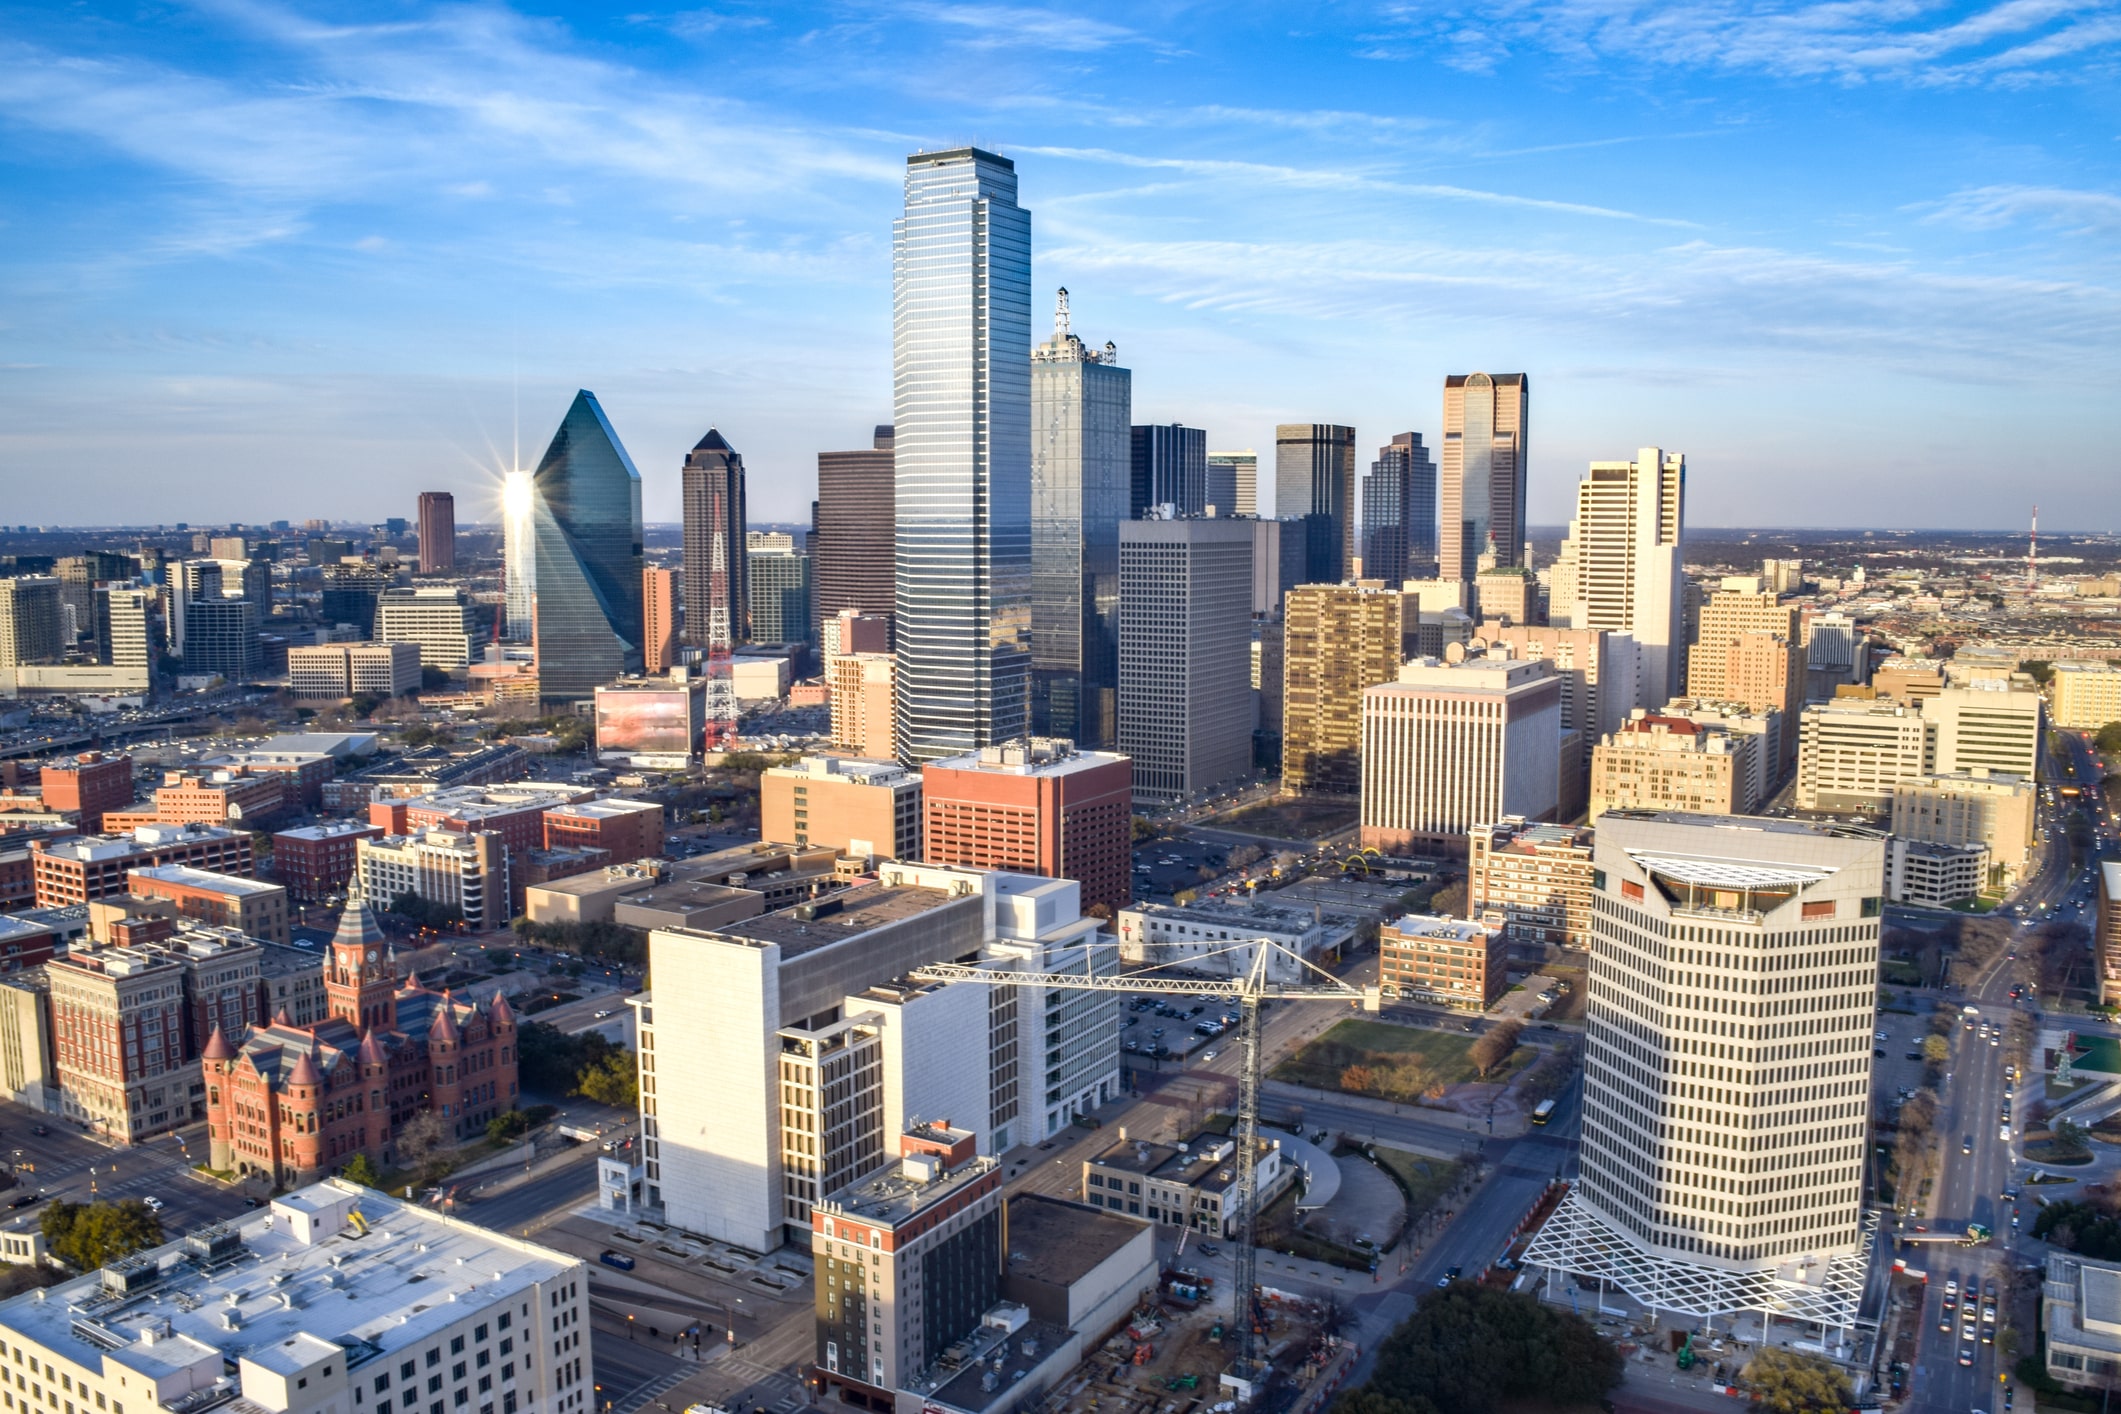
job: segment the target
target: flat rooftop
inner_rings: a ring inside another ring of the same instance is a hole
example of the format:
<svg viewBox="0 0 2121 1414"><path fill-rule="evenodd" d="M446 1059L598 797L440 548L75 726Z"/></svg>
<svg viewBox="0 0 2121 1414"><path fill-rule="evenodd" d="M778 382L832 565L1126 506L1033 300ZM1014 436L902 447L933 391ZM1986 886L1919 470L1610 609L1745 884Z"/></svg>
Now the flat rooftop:
<svg viewBox="0 0 2121 1414"><path fill-rule="evenodd" d="M1485 943L1491 935L1491 930L1478 921L1458 919L1445 916L1406 914L1389 924L1403 935L1466 944Z"/></svg>
<svg viewBox="0 0 2121 1414"><path fill-rule="evenodd" d="M963 901L964 897L942 890L910 885L859 884L850 889L814 901L715 929L717 935L744 942L779 945L787 958L839 944L867 932Z"/></svg>
<svg viewBox="0 0 2121 1414"><path fill-rule="evenodd" d="M1265 897L1250 900L1201 900L1185 905L1142 903L1129 905L1128 910L1152 917L1202 923L1206 925L1237 927L1253 926L1301 933L1316 925L1352 925L1358 921L1358 916L1315 911L1310 905L1271 902Z"/></svg>
<svg viewBox="0 0 2121 1414"><path fill-rule="evenodd" d="M1032 777L1049 777L1069 774L1127 762L1130 758L1114 753L1077 749L1072 741L1061 739L1031 738L983 748L967 754L932 761L924 768Z"/></svg>
<svg viewBox="0 0 2121 1414"><path fill-rule="evenodd" d="M135 1296L106 1294L99 1272L0 1302L0 1328L95 1370L109 1361L140 1370L164 1353L187 1365L210 1350L234 1357L274 1348L308 1334L348 1346L350 1367L418 1343L481 1307L492 1307L581 1265L578 1259L405 1204L373 1191L330 1181L294 1192L228 1225L242 1241L227 1259L200 1263L181 1240L140 1254L139 1260L159 1270L159 1280ZM343 1209L359 1210L370 1227L365 1237L343 1226ZM314 1220L338 1217L312 1239L298 1235ZM152 1326L169 1332L147 1345L140 1333ZM239 1330L226 1328L228 1312L238 1313Z"/></svg>
<svg viewBox="0 0 2121 1414"><path fill-rule="evenodd" d="M608 798L596 800L571 802L553 807L545 813L558 816L597 820L608 820L640 815L645 812L662 809L657 803L623 798Z"/></svg>
<svg viewBox="0 0 2121 1414"><path fill-rule="evenodd" d="M983 1155L925 1181L907 1172L902 1160L894 1159L891 1164L843 1188L815 1206L819 1212L855 1218L879 1226L893 1226L962 1191L1000 1168L998 1159Z"/></svg>
<svg viewBox="0 0 2121 1414"><path fill-rule="evenodd" d="M340 838L379 834L381 829L364 820L347 819L297 827L276 832L276 836L312 842L320 842Z"/></svg>
<svg viewBox="0 0 2121 1414"><path fill-rule="evenodd" d="M1009 1272L1029 1279L1061 1286L1071 1285L1118 1252L1150 1225L1140 1220L1128 1218L1078 1202L1034 1193L1020 1193L1009 1199L1006 1228L1009 1249L1005 1255Z"/></svg>
<svg viewBox="0 0 2121 1414"><path fill-rule="evenodd" d="M1219 1193L1235 1184L1236 1139L1204 1129L1182 1146L1133 1140L1122 1140L1087 1161L1097 1167L1153 1177L1160 1181L1199 1188L1204 1193ZM1274 1147L1272 1140L1263 1138L1258 1141L1261 1155Z"/></svg>
<svg viewBox="0 0 2121 1414"><path fill-rule="evenodd" d="M1065 1327L1030 1319L1012 1334L985 1324L947 1349L941 1361L917 1380L919 1386L938 1378L943 1382L922 1396L925 1403L977 1414L1009 1396L1017 1384L1054 1359L1071 1334ZM993 1389L983 1387L987 1373L995 1374ZM952 1352L961 1352L953 1361Z"/></svg>
<svg viewBox="0 0 2121 1414"><path fill-rule="evenodd" d="M128 835L100 836L73 836L50 841L44 850L49 856L87 863L105 862L145 854L156 848L191 841L205 841L236 838L236 832L217 827L193 824L141 826Z"/></svg>
<svg viewBox="0 0 2121 1414"><path fill-rule="evenodd" d="M279 884L219 873L187 865L173 864L135 868L129 871L129 875L233 895L259 895L283 891Z"/></svg>

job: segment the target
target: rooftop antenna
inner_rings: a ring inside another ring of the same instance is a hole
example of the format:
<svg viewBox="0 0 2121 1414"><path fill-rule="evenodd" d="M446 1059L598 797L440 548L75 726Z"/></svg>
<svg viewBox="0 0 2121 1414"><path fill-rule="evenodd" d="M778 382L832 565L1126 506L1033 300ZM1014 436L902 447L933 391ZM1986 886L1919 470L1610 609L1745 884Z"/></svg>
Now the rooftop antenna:
<svg viewBox="0 0 2121 1414"><path fill-rule="evenodd" d="M2027 588L2036 588L2038 583L2037 574L2037 534L2038 506L2034 505L2032 512L2026 571Z"/></svg>
<svg viewBox="0 0 2121 1414"><path fill-rule="evenodd" d="M1060 287L1057 293L1055 313L1055 336L1057 341L1067 338L1071 332L1071 325L1068 290L1064 287Z"/></svg>

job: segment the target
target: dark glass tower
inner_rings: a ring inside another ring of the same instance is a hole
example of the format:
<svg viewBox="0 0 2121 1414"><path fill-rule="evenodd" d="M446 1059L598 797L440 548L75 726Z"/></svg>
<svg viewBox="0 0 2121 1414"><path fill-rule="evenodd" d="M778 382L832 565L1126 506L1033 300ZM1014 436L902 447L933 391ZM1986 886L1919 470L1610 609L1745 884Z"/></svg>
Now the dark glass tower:
<svg viewBox="0 0 2121 1414"><path fill-rule="evenodd" d="M815 615L821 625L847 609L889 617L895 608L893 427L881 424L874 429L872 449L819 453L813 573Z"/></svg>
<svg viewBox="0 0 2121 1414"><path fill-rule="evenodd" d="M625 672L643 670L643 543L640 477L593 394L580 390L533 475L535 560L535 631L541 695L547 699L584 699Z"/></svg>
<svg viewBox="0 0 2121 1414"><path fill-rule="evenodd" d="M1152 507L1170 505L1180 517L1202 515L1208 502L1205 430L1176 424L1166 425L1139 425L1131 427L1130 519L1144 518Z"/></svg>
<svg viewBox="0 0 2121 1414"><path fill-rule="evenodd" d="M1436 577L1437 469L1418 433L1397 434L1381 451L1362 484L1362 577L1390 582Z"/></svg>
<svg viewBox="0 0 2121 1414"><path fill-rule="evenodd" d="M685 600L683 642L696 647L709 647L710 610L713 606L713 540L718 533L723 539L723 558L726 575L726 600L721 606L728 611L732 644L750 640L749 591L746 539L747 509L743 457L712 427L686 457L682 471L683 553Z"/></svg>
<svg viewBox="0 0 2121 1414"><path fill-rule="evenodd" d="M1276 434L1276 516L1305 516L1307 557L1304 582L1340 583L1348 576L1350 559L1356 554L1355 489L1355 433L1353 427L1324 424L1280 424Z"/></svg>

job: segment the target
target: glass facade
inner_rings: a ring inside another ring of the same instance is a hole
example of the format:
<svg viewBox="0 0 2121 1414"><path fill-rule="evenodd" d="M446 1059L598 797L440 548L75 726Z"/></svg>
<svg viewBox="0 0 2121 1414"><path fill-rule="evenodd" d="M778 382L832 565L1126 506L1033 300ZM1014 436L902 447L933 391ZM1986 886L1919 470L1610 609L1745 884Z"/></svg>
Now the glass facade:
<svg viewBox="0 0 2121 1414"><path fill-rule="evenodd" d="M1464 581L1474 578L1481 568L1520 565L1523 553L1529 380L1522 374L1488 375L1450 375L1446 380L1439 499L1444 532L1439 545L1440 577Z"/></svg>
<svg viewBox="0 0 2121 1414"><path fill-rule="evenodd" d="M809 643L815 623L812 613L812 558L788 549L753 550L747 553L747 587L752 640L763 643Z"/></svg>
<svg viewBox="0 0 2121 1414"><path fill-rule="evenodd" d="M710 627L714 608L726 611L730 645L752 639L748 580L746 478L742 456L712 427L686 457L681 473L685 604L683 635L685 643L704 648L712 647ZM716 538L722 542L723 570L719 589L714 569Z"/></svg>
<svg viewBox="0 0 2121 1414"><path fill-rule="evenodd" d="M1432 578L1436 575L1437 469L1418 433L1401 433L1382 449L1363 482L1362 506L1362 577L1390 582Z"/></svg>
<svg viewBox="0 0 2121 1414"><path fill-rule="evenodd" d="M896 732L901 759L919 763L1021 736L1028 728L1031 611L1030 216L1018 203L1013 163L975 148L960 148L908 157L904 214L894 225L895 541L897 627Z"/></svg>
<svg viewBox="0 0 2121 1414"><path fill-rule="evenodd" d="M536 498L531 471L518 468L505 473L502 490L505 636L511 641L528 642L533 637L535 588L534 564L535 524L534 509Z"/></svg>
<svg viewBox="0 0 2121 1414"><path fill-rule="evenodd" d="M540 693L547 699L590 698L596 688L643 667L643 542L640 477L593 394L583 390L574 401L533 475L535 623Z"/></svg>
<svg viewBox="0 0 2121 1414"><path fill-rule="evenodd" d="M1180 516L1203 515L1209 500L1205 430L1175 424L1136 426L1131 429L1131 460L1130 519L1144 518L1154 507L1169 506Z"/></svg>
<svg viewBox="0 0 2121 1414"><path fill-rule="evenodd" d="M1131 373L1114 362L1116 351L1095 352L1067 330L1063 311L1054 338L1032 354L1032 730L1039 735L1065 737L1091 748L1109 748L1115 733L1119 584L1119 532L1128 510L1128 428L1131 411Z"/></svg>
<svg viewBox="0 0 2121 1414"><path fill-rule="evenodd" d="M1281 424L1276 430L1276 516L1307 518L1305 582L1339 583L1347 577L1356 550L1354 428L1323 424Z"/></svg>

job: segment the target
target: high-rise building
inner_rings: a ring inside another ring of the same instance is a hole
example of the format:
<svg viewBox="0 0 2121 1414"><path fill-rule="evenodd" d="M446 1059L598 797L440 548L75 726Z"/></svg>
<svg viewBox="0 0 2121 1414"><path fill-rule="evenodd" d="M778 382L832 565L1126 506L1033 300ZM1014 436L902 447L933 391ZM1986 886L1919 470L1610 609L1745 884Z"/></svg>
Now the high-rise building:
<svg viewBox="0 0 2121 1414"><path fill-rule="evenodd" d="M972 146L911 155L907 160L904 215L894 224L894 310L897 728L900 759L916 763L1012 740L1028 730L1031 610L1030 214L1018 204L1016 171L1010 161Z"/></svg>
<svg viewBox="0 0 2121 1414"><path fill-rule="evenodd" d="M1068 741L1034 738L991 746L963 756L933 760L923 767L923 852L927 862L1039 874L1079 882L1084 907L1111 916L1131 900L1132 771L1127 757L1111 753L1079 751Z"/></svg>
<svg viewBox="0 0 2121 1414"><path fill-rule="evenodd" d="M1438 546L1439 578L1471 582L1483 566L1520 564L1525 530L1529 386L1526 374L1447 375L1444 388L1443 429L1438 492L1439 532Z"/></svg>
<svg viewBox="0 0 2121 1414"><path fill-rule="evenodd" d="M91 551L59 558L53 571L61 586L62 616L70 612L73 619L71 627L76 639L90 639L98 644L100 662L109 660L102 657L98 603L101 587L133 580L139 572L138 562L131 557L110 552Z"/></svg>
<svg viewBox="0 0 2121 1414"><path fill-rule="evenodd" d="M418 502L419 564L421 573L435 573L453 570L455 562L455 527L453 494L448 492L422 492Z"/></svg>
<svg viewBox="0 0 2121 1414"><path fill-rule="evenodd" d="M1368 582L1362 585L1308 584L1287 591L1282 646L1282 788L1285 793L1357 796L1362 782L1363 693L1368 688L1395 681L1404 658L1406 600L1397 590Z"/></svg>
<svg viewBox="0 0 2121 1414"><path fill-rule="evenodd" d="M535 564L535 513L536 495L531 470L516 468L505 473L502 486L504 635L509 642L530 642L534 636Z"/></svg>
<svg viewBox="0 0 2121 1414"><path fill-rule="evenodd" d="M391 586L390 574L368 565L336 563L323 567L319 614L324 625L351 625L363 639L374 636L377 604L383 592ZM174 595L169 622L171 649L182 657L184 594ZM522 637L526 642L531 636L531 624L527 616L522 622ZM213 591L218 594L218 570Z"/></svg>
<svg viewBox="0 0 2121 1414"><path fill-rule="evenodd" d="M685 585L684 642L697 647L710 646L710 619L717 611L726 614L730 646L749 639L749 613L746 485L743 458L712 426L686 457L682 470L683 562Z"/></svg>
<svg viewBox="0 0 2121 1414"><path fill-rule="evenodd" d="M1119 528L1120 613L1118 745L1132 763L1135 801L1159 805L1186 800L1247 775L1252 761L1253 707L1249 688L1253 522L1218 519L1130 520Z"/></svg>
<svg viewBox="0 0 2121 1414"><path fill-rule="evenodd" d="M1969 772L1931 774L1897 781L1892 788L1890 828L1894 838L1949 847L1983 845L1998 884L2009 886L2023 877L2032 858L2036 828L2038 791L2030 781L1977 768Z"/></svg>
<svg viewBox="0 0 2121 1414"><path fill-rule="evenodd" d="M1361 692L1361 844L1391 854L1448 854L1465 849L1465 835L1477 825L1512 816L1551 821L1557 810L1561 763L1560 680L1546 661L1472 657L1452 663L1420 658L1401 667L1396 679Z"/></svg>
<svg viewBox="0 0 2121 1414"><path fill-rule="evenodd" d="M652 676L667 673L679 660L678 594L681 570L651 565L643 570L644 672Z"/></svg>
<svg viewBox="0 0 2121 1414"><path fill-rule="evenodd" d="M811 755L760 774L760 832L764 840L801 846L826 845L848 855L911 861L921 858L921 774L887 760L870 760L828 755Z"/></svg>
<svg viewBox="0 0 2121 1414"><path fill-rule="evenodd" d="M376 638L383 643L411 643L418 646L422 666L446 670L469 667L474 626L472 607L465 593L451 585L386 590L377 601Z"/></svg>
<svg viewBox="0 0 2121 1414"><path fill-rule="evenodd" d="M218 675L232 683L246 682L261 672L258 609L251 600L239 598L201 598L183 604L184 627L183 670L187 675L202 674Z"/></svg>
<svg viewBox="0 0 2121 1414"><path fill-rule="evenodd" d="M1614 1282L1642 1305L1707 1320L1744 1310L1845 1328L1853 1323L1870 1274L1864 1191L1884 876L1883 838L1872 832L1769 819L1667 814L1607 817L1597 828L1579 1182L1535 1238L1525 1260L1552 1273Z"/></svg>
<svg viewBox="0 0 2121 1414"><path fill-rule="evenodd" d="M1589 815L1593 823L1609 810L1674 811L1702 814L1743 814L1756 806L1751 784L1761 775L1756 757L1767 745L1762 737L1721 731L1686 718L1636 709L1630 720L1599 743L1593 752Z"/></svg>
<svg viewBox="0 0 2121 1414"><path fill-rule="evenodd" d="M1036 734L1071 738L1094 749L1110 746L1115 730L1119 596L1119 527L1128 516L1130 372L1116 363L1116 348L1094 349L1072 332L1065 288L1058 294L1054 336L1033 350L1031 373L1031 721Z"/></svg>
<svg viewBox="0 0 2121 1414"><path fill-rule="evenodd" d="M826 660L833 746L862 758L877 760L895 759L895 658L889 653L838 654Z"/></svg>
<svg viewBox="0 0 2121 1414"><path fill-rule="evenodd" d="M1325 424L1279 424L1276 429L1276 516L1285 521L1301 516L1304 520L1304 582L1337 584L1348 578L1357 552L1355 508L1355 428Z"/></svg>
<svg viewBox="0 0 2121 1414"><path fill-rule="evenodd" d="M812 564L809 556L794 549L792 543L787 547L762 547L744 552L751 638L760 643L807 643L816 629L812 611Z"/></svg>
<svg viewBox="0 0 2121 1414"><path fill-rule="evenodd" d="M1168 506L1177 516L1203 515L1207 502L1206 431L1175 424L1135 425L1130 430L1129 518L1140 518L1153 512L1155 508Z"/></svg>
<svg viewBox="0 0 2121 1414"><path fill-rule="evenodd" d="M1917 709L1886 699L1837 698L1805 707L1799 724L1795 802L1799 810L1835 812L1884 812L1898 783L1925 775L1934 769L1932 726Z"/></svg>
<svg viewBox="0 0 2121 1414"><path fill-rule="evenodd" d="M2095 957L2098 976L2097 995L2102 1006L2112 1006L2121 994L2121 860L2103 860L2098 864L2093 938L2091 945Z"/></svg>
<svg viewBox="0 0 2121 1414"><path fill-rule="evenodd" d="M66 646L62 642L61 581L46 575L28 575L0 579L0 671L24 665L57 662Z"/></svg>
<svg viewBox="0 0 2121 1414"><path fill-rule="evenodd" d="M1588 828L1527 821L1517 816L1476 825L1468 831L1467 915L1476 919L1491 911L1503 914L1505 935L1514 943L1547 946L1581 949L1589 948L1593 866L1593 833Z"/></svg>
<svg viewBox="0 0 2121 1414"><path fill-rule="evenodd" d="M1207 457L1207 499L1217 515L1257 516L1257 454L1247 449L1242 451L1208 452Z"/></svg>
<svg viewBox="0 0 2121 1414"><path fill-rule="evenodd" d="M1724 577L1722 587L1704 600L1691 636L1686 671L1686 696L1714 700L1751 700L1734 693L1729 682L1732 652L1749 633L1778 637L1793 647L1801 642L1801 618L1798 606L1781 604L1777 593L1754 576ZM1758 702L1789 714L1802 705L1803 654L1795 653L1796 695L1788 700ZM1768 656L1757 642L1750 647L1745 672L1756 677Z"/></svg>
<svg viewBox="0 0 2121 1414"><path fill-rule="evenodd" d="M95 603L97 619L96 637L99 662L109 666L143 670L151 684L154 671L159 667L164 637L161 620L161 599L154 589L113 585L97 589Z"/></svg>
<svg viewBox="0 0 2121 1414"><path fill-rule="evenodd" d="M870 449L818 453L817 543L813 569L814 611L822 624L849 610L888 619L895 607L894 502L894 429L889 425L877 425ZM843 644L837 651L851 651Z"/></svg>
<svg viewBox="0 0 2121 1414"><path fill-rule="evenodd" d="M1568 596L1573 627L1630 633L1638 649L1639 684L1633 705L1656 707L1682 692L1685 641L1683 552L1685 456L1645 447L1634 462L1594 462L1579 486L1576 512L1570 526L1568 546L1556 566L1557 575L1568 565L1575 581Z"/></svg>
<svg viewBox="0 0 2121 1414"><path fill-rule="evenodd" d="M535 623L540 694L549 700L587 699L599 685L642 667L642 593L643 539L640 477L593 393L580 390L535 471Z"/></svg>
<svg viewBox="0 0 2121 1414"><path fill-rule="evenodd" d="M1962 687L1948 687L1922 704L1922 715L1933 731L1935 769L1944 772L1967 772L1978 768L2031 781L2038 779L2044 739L2045 701L2037 691L2011 689L2005 682L1981 681Z"/></svg>
<svg viewBox="0 0 2121 1414"><path fill-rule="evenodd" d="M1437 469L1418 432L1397 433L1380 451L1362 485L1362 577L1391 583L1436 577Z"/></svg>
<svg viewBox="0 0 2121 1414"><path fill-rule="evenodd" d="M2121 667L2109 662L2054 662L2051 681L2053 726L2067 730L2095 731L2111 722L2121 721ZM1874 685L1880 674L1874 673Z"/></svg>

